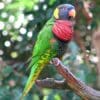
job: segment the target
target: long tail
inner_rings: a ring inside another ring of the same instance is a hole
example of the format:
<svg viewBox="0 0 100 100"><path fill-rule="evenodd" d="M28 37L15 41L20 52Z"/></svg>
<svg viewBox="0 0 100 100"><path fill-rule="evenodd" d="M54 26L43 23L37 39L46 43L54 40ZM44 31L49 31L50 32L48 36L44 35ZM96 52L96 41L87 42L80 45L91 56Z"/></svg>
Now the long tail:
<svg viewBox="0 0 100 100"><path fill-rule="evenodd" d="M25 87L20 100L23 100L24 98L28 93L32 87L35 82L35 81L38 77L41 71L44 67L44 64L41 65L37 63L35 64L34 65L31 70L31 72Z"/></svg>

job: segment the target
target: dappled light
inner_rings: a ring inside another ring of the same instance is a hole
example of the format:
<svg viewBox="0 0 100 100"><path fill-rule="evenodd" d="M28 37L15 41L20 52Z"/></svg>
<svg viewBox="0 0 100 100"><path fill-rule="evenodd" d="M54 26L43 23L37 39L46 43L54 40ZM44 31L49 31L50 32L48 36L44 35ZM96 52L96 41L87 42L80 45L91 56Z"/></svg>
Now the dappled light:
<svg viewBox="0 0 100 100"><path fill-rule="evenodd" d="M1 0L0 3L0 100L18 100L21 96L26 83L28 79L29 75L31 69L27 70L32 57L32 52L37 39L38 34L41 30L46 24L45 23L54 15L52 15L55 8L58 5L66 3L69 3L74 5L76 10L76 18L72 19L74 24L74 34L73 38L69 43L67 46L66 52L61 60L64 65L68 67L73 74L79 79L89 86L96 89L100 90L100 44L99 40L100 36L100 0ZM81 100L81 96L80 98L73 90L68 89L68 91L64 89L52 89L46 88L42 88L35 84L25 98L25 100L77 100ZM64 78L58 72L52 63L51 61L42 71L38 78L38 79L53 78L57 80L63 80ZM56 42L52 40L51 42ZM47 42L46 40L45 43Z"/></svg>

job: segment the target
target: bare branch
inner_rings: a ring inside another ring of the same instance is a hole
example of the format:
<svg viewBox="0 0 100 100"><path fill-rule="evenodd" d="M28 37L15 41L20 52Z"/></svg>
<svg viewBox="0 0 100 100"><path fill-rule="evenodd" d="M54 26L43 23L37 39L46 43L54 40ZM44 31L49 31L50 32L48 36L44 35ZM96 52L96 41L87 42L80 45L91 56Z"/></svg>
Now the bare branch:
<svg viewBox="0 0 100 100"><path fill-rule="evenodd" d="M58 89L66 89L64 88L68 89L70 88L72 90L84 100L100 100L100 91L95 90L92 88L88 86L73 75L67 67L63 65L59 59L58 58L54 58L56 59L53 59L53 63L55 66L57 70L57 71L66 79L62 81L58 81L53 79L46 79L41 81L41 80L36 81L37 85L49 88L52 88L55 89L53 88Z"/></svg>
<svg viewBox="0 0 100 100"><path fill-rule="evenodd" d="M55 80L52 78L48 78L41 80L37 80L36 83L38 86L46 88L59 89L69 89L69 87L70 86L66 85L66 80L62 80L62 81Z"/></svg>

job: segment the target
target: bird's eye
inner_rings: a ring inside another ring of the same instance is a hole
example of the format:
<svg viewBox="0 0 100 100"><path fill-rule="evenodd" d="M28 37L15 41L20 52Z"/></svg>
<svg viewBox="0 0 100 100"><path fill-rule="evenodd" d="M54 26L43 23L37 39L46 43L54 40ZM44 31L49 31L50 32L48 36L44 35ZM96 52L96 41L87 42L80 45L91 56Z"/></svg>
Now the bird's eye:
<svg viewBox="0 0 100 100"><path fill-rule="evenodd" d="M69 15L68 20L73 21L74 18L71 16L70 17Z"/></svg>

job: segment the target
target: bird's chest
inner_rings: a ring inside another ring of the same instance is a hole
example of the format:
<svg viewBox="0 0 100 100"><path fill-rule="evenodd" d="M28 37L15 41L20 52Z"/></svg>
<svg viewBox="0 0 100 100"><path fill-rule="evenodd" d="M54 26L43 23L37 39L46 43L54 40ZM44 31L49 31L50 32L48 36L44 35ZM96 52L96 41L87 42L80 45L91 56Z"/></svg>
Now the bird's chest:
<svg viewBox="0 0 100 100"><path fill-rule="evenodd" d="M67 44L69 43L65 42L62 42L64 41L57 40L58 42L58 51L57 49L58 53L57 51L57 57L61 58L66 52L67 48Z"/></svg>
<svg viewBox="0 0 100 100"><path fill-rule="evenodd" d="M66 53L67 47L68 42L61 41L56 37L54 35L54 39L53 37L50 42L51 42L53 51L56 52L56 57L59 57L60 58Z"/></svg>

